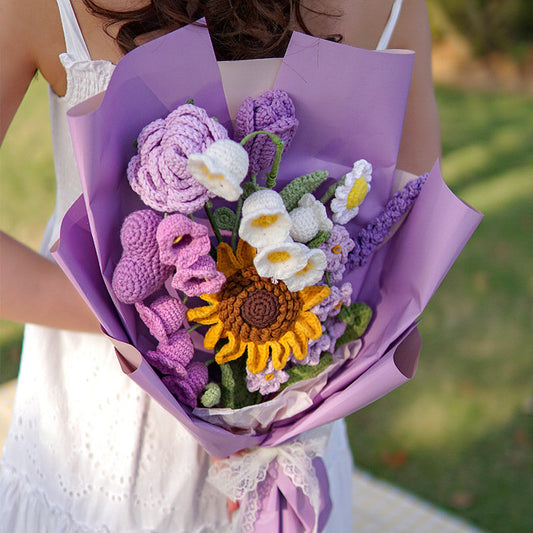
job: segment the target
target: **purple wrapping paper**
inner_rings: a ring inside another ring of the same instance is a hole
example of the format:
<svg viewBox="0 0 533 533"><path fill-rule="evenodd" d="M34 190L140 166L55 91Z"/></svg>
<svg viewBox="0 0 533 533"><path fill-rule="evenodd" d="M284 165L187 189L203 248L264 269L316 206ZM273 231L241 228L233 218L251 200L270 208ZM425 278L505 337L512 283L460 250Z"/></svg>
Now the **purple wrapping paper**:
<svg viewBox="0 0 533 533"><path fill-rule="evenodd" d="M189 26L137 48L118 63L105 94L73 108L68 117L84 194L65 216L55 257L98 317L108 335L116 340L123 369L195 436L210 455L221 458L251 446L276 446L307 430L345 416L374 401L413 377L421 345L415 322L480 221L481 215L452 194L443 181L436 163L409 216L394 237L375 253L371 261L345 277L354 286L353 301L365 301L374 309L374 317L359 354L331 378L310 409L290 420L276 422L268 434L239 435L197 419L173 398L139 352L154 344L143 328L137 328L133 306L124 305L115 298L110 287L113 270L120 257L119 229L125 216L142 205L129 187L124 170L135 151L133 144L142 127L191 98L231 130L220 75L206 28ZM318 169L326 169L335 180L347 172L356 159L365 158L373 163L372 189L357 218L346 226L354 234L378 214L389 199L398 152L414 54L410 52L391 53L362 50L294 33L274 86L292 95L300 125L292 144L282 160L277 190L296 176ZM278 498L277 509L287 504Z"/></svg>

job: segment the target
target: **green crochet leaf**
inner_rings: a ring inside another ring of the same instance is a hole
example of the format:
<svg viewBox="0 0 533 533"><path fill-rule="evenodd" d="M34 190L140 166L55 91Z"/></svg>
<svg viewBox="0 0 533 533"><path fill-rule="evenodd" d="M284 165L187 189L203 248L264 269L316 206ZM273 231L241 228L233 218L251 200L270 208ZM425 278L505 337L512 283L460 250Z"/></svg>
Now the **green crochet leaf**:
<svg viewBox="0 0 533 533"><path fill-rule="evenodd" d="M362 302L356 302L348 306L343 306L338 316L342 321L346 322L347 326L345 332L336 342L336 348L355 340L362 336L365 332L372 318L372 311L369 306Z"/></svg>
<svg viewBox="0 0 533 533"><path fill-rule="evenodd" d="M208 408L212 408L220 402L221 398L221 388L217 383L211 382L206 385L204 392L200 398L200 402L202 406Z"/></svg>
<svg viewBox="0 0 533 533"><path fill-rule="evenodd" d="M260 403L261 399L261 395L257 392L252 392L248 391L246 383L246 356L243 356L233 361L220 365L221 373L221 406L233 409L238 409L243 407Z"/></svg>
<svg viewBox="0 0 533 533"><path fill-rule="evenodd" d="M245 200L252 194L257 191L263 189L267 188L265 187L260 186L256 183L253 183L249 181L245 182L241 186L243 190L242 199Z"/></svg>
<svg viewBox="0 0 533 533"><path fill-rule="evenodd" d="M289 375L289 380L281 385L279 391L283 390L288 386L303 380L309 379L315 377L333 363L332 353L327 352L323 352L318 364L313 366L309 365L298 365L286 370Z"/></svg>
<svg viewBox="0 0 533 533"><path fill-rule="evenodd" d="M326 231L319 231L319 232L312 240L307 243L308 248L318 248L320 245L328 240L330 236L330 233Z"/></svg>
<svg viewBox="0 0 533 533"><path fill-rule="evenodd" d="M327 178L329 174L328 171L322 170L318 170L309 174L298 177L293 180L281 190L280 194L288 211L290 211L298 206L298 203L304 194L314 192Z"/></svg>
<svg viewBox="0 0 533 533"><path fill-rule="evenodd" d="M220 230L233 230L236 223L236 214L229 208L224 206L216 209L213 213L213 220Z"/></svg>

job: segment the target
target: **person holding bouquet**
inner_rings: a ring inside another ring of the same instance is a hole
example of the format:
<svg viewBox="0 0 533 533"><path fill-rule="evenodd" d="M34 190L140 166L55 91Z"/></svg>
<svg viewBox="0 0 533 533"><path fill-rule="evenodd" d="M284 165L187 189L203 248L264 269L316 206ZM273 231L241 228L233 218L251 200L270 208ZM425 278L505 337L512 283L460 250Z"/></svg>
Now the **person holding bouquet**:
<svg viewBox="0 0 533 533"><path fill-rule="evenodd" d="M2 139L35 73L39 71L50 84L50 111L57 184L57 202L38 255L3 233L0 242L0 303L3 318L27 323L14 412L0 467L0 532L187 532L232 531L231 515L238 507L226 498L205 480L211 459L183 427L122 373L109 340L102 335L97 321L51 257L49 250L58 237L62 218L81 191L65 114L71 107L105 90L115 67L123 55L146 42L205 17L222 72L226 61L283 57L292 30L362 48L371 49L401 48L415 50L416 56L397 167L418 175L430 169L440 152L439 126L431 75L430 34L424 0L334 1L323 2L290 0L215 2L170 0L145 2L71 0L22 0L15 2L1 0L0 45L2 64L0 71L0 135ZM332 510L324 531L350 531L352 462L343 421L333 424L324 460L329 479Z"/></svg>

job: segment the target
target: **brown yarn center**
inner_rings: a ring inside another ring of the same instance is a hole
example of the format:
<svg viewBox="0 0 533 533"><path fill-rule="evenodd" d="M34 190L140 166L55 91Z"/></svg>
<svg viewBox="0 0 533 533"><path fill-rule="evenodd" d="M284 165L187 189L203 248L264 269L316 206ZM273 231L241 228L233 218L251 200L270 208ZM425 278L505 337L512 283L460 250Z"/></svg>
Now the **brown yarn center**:
<svg viewBox="0 0 533 533"><path fill-rule="evenodd" d="M263 288L250 293L244 301L241 307L241 315L244 321L252 327L263 328L270 326L275 323L279 314L279 302L277 297L272 293Z"/></svg>

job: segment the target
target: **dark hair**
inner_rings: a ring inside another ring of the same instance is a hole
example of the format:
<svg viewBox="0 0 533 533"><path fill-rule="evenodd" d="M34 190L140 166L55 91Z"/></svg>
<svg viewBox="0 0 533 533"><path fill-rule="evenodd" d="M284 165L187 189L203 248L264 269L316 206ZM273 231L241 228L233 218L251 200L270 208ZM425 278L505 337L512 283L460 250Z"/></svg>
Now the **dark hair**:
<svg viewBox="0 0 533 533"><path fill-rule="evenodd" d="M82 0L92 13L107 20L106 32L109 32L109 26L120 24L116 40L122 51L126 53L136 47L136 40L139 36L152 32L169 32L205 17L209 29L216 55L218 60L232 60L283 56L291 35L289 28L290 22L295 22L304 33L311 34L302 14L302 9L315 14L327 16L339 16L317 11L302 4L300 0L152 0L148 6L128 11L115 11L104 8L91 0ZM331 40L339 41L343 38L339 35L323 36Z"/></svg>

